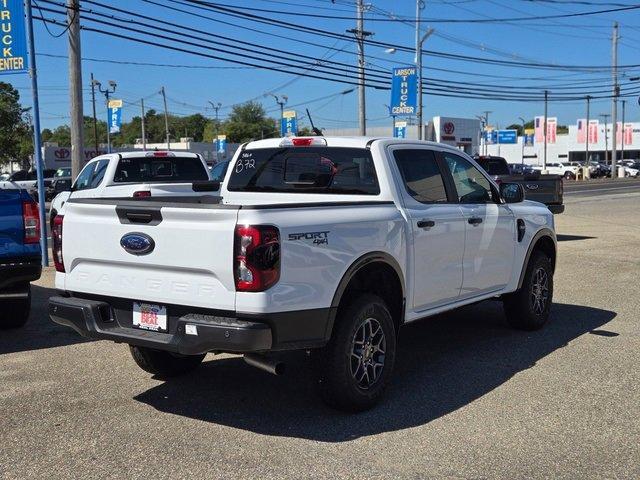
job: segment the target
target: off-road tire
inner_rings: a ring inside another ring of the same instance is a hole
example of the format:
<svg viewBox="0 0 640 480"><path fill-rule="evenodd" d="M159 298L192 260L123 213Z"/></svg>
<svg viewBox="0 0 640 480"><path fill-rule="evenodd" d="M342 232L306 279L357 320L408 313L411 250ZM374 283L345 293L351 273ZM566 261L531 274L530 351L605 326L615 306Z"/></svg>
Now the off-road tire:
<svg viewBox="0 0 640 480"><path fill-rule="evenodd" d="M194 370L201 364L206 354L194 355L180 355L144 347L129 345L131 354L137 365L142 369L161 378L168 378L178 376Z"/></svg>
<svg viewBox="0 0 640 480"><path fill-rule="evenodd" d="M323 348L315 352L313 358L321 397L327 405L340 410L351 412L358 412L372 408L380 399L391 377L396 355L396 329L391 315L384 301L376 295L364 294L352 300L348 306L341 308L335 322L330 342ZM380 353L380 337L378 327L383 334L384 353ZM366 342L367 328L371 342ZM381 369L372 365L382 362ZM363 386L365 375L367 384L372 379L369 385ZM362 375L362 382L356 379ZM353 353L358 350L360 357ZM373 328L378 335L373 335ZM359 348L361 339L363 347Z"/></svg>
<svg viewBox="0 0 640 480"><path fill-rule="evenodd" d="M29 284L26 288L27 288L28 295L26 299L13 300L0 300L0 329L6 329L19 328L25 325L29 317L31 304L31 288Z"/></svg>
<svg viewBox="0 0 640 480"><path fill-rule="evenodd" d="M538 251L533 254L529 260L521 288L517 291L503 297L503 305L507 321L510 326L517 329L531 331L541 329L548 321L553 295L553 267L550 258L542 252ZM546 277L546 294L544 288L537 287L542 277ZM540 295L545 296L542 305L536 302Z"/></svg>

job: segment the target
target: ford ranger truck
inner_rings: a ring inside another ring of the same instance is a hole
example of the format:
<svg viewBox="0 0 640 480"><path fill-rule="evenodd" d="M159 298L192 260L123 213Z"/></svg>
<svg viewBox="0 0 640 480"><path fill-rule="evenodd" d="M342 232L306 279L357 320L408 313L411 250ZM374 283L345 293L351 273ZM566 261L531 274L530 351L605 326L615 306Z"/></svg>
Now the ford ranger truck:
<svg viewBox="0 0 640 480"><path fill-rule="evenodd" d="M556 247L553 214L542 204L525 200L521 185L505 183L498 186L468 155L446 145L401 139L298 137L250 142L238 149L216 196L151 198L70 198L63 214L56 217L53 233L56 287L65 294L50 298L50 318L88 337L128 344L135 361L142 369L165 378L194 370L209 351L242 354L248 363L278 375L283 368L273 351L309 350L321 395L329 405L354 412L374 406L392 377L399 332L405 324L485 299L501 298L507 323L518 329L539 329L547 322L552 300Z"/></svg>
<svg viewBox="0 0 640 480"><path fill-rule="evenodd" d="M28 319L30 311L31 299L30 282L39 279L41 274L40 225L38 206L33 199L24 189L0 189L0 329L23 327Z"/></svg>

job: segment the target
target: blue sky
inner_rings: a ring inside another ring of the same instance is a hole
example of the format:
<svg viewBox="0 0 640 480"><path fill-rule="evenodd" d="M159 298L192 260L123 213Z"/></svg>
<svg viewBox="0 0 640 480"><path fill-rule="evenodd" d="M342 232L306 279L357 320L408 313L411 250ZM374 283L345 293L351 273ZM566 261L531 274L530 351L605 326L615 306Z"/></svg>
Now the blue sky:
<svg viewBox="0 0 640 480"><path fill-rule="evenodd" d="M115 97L125 99L124 119L139 114L138 100L144 97L147 108L161 109L160 86L166 87L169 111L181 115L199 112L214 117L208 101L222 103L221 118L229 113L231 105L253 99L263 102L270 115L277 116L276 100L264 94L286 94L301 116L307 105L319 127L357 126L357 92L340 95L349 85L253 68L241 68L236 64L168 50L84 30L82 44L85 115L91 115L89 80L91 71L99 81L115 80L118 85ZM556 20L529 21L524 24L466 24L432 23L435 33L425 44L425 49L476 57L525 62L535 61L560 65L609 65L611 61L611 28L614 20L620 21L619 64L640 64L640 9L623 12ZM173 25L184 25L233 39L343 63L356 64L356 43L343 39L334 39L254 22L165 0L81 1L83 7L128 18L133 15L113 11L110 6L149 16L158 27L174 29ZM434 77L446 82L456 81L528 88L535 96L546 86L572 86L589 81L591 91L609 83L607 72L586 73L488 65L424 55L425 77ZM535 2L520 0L427 0L422 16L431 19L478 19L554 15L612 8L612 4L633 3L628 0L592 0L589 6L567 1ZM40 21L36 21L36 45L41 101L42 126L52 128L68 121L67 38L53 38ZM302 26L342 33L355 26L352 20L334 17L354 17L355 3L350 0L244 0L218 0L219 4L242 8L275 10L333 17L325 18L244 10L259 17L279 19ZM543 103L449 98L425 95L425 117L436 115L472 117L486 110L491 110L490 123L502 126L517 122L520 116L529 119L543 112ZM371 20L385 18L385 11L404 18L415 16L415 3L411 0L374 0L365 18L365 29L374 33L374 41L410 46L414 45L414 27L405 23ZM365 49L369 68L386 70L413 62L413 53L388 54L383 47L367 45ZM367 92L368 125L385 125L389 121L385 104L389 104L389 92L369 88ZM584 102L550 103L549 116L559 116L560 124L574 123L576 118L584 116ZM25 104L30 105L29 81L27 75L3 75L0 80L10 82L19 88ZM637 98L629 98L626 120L639 120ZM611 112L610 100L593 101L593 114ZM180 67L140 66L108 63L104 60L166 64ZM123 32L110 26L90 22L81 16L81 24L105 31ZM640 75L640 68L622 71L626 78ZM103 100L99 97L98 116L106 118ZM62 26L50 25L49 29L54 35L64 30ZM60 8L42 1L36 3L42 7ZM462 73L443 72L432 68L455 70ZM62 18L44 11L48 17ZM192 15L207 15L209 20ZM192 13L177 12L176 7ZM229 54L209 52L223 57Z"/></svg>

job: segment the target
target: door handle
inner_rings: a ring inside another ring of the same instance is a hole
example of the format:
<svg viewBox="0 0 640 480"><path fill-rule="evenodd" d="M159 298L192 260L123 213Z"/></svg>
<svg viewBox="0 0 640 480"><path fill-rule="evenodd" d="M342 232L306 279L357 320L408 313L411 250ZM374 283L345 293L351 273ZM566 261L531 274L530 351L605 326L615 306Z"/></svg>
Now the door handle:
<svg viewBox="0 0 640 480"><path fill-rule="evenodd" d="M418 229L419 228L430 228L435 226L435 221L431 220L421 220L417 222Z"/></svg>
<svg viewBox="0 0 640 480"><path fill-rule="evenodd" d="M479 217L472 217L468 219L468 223L472 225L476 226L483 222L483 219Z"/></svg>

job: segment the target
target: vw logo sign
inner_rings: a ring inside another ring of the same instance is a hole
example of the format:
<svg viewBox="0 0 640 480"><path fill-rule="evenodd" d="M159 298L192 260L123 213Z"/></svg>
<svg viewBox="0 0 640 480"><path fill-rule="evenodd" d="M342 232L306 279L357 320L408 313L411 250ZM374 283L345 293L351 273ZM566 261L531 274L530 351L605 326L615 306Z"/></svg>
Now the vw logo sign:
<svg viewBox="0 0 640 480"><path fill-rule="evenodd" d="M151 253L155 247L155 242L151 237L143 233L132 232L124 235L120 240L120 244L124 250L133 255L145 255Z"/></svg>

